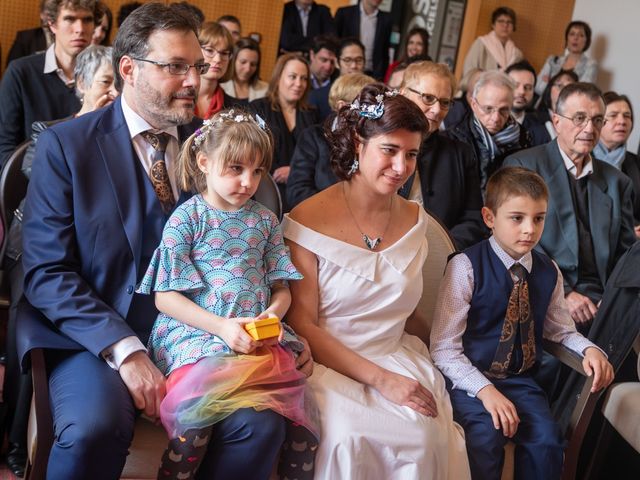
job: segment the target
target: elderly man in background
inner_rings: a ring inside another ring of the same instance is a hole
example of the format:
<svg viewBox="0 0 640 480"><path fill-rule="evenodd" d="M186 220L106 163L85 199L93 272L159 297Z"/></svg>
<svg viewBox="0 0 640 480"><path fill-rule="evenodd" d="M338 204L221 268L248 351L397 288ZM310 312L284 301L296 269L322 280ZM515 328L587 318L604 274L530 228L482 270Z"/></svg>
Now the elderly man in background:
<svg viewBox="0 0 640 480"><path fill-rule="evenodd" d="M565 86L560 93L552 120L559 137L552 142L513 154L505 161L505 165L518 165L535 171L543 177L549 188L550 196L544 231L538 247L557 263L564 277L565 295L572 316L579 330L585 332L598 310L606 282L618 259L635 241L632 201L633 188L630 179L614 167L591 156L591 152L597 144L604 121L605 108L601 93L593 84L576 83Z"/></svg>
<svg viewBox="0 0 640 480"><path fill-rule="evenodd" d="M489 71L481 74L478 78L474 87L471 102L471 112L463 117L458 123L447 128L448 134L454 138L472 146L479 167L481 191L484 193L487 181L491 174L501 167L504 160L508 155L531 146L530 134L511 116L515 86L513 81L505 74L499 71Z"/></svg>
<svg viewBox="0 0 640 480"><path fill-rule="evenodd" d="M450 231L458 248L463 249L472 245L483 239L486 232L481 217L482 202L478 172L478 165L470 146L456 139L448 138L440 132L439 128L453 101L452 97L455 90L455 79L445 64L424 61L410 64L405 71L401 93L418 105L428 120L429 130L427 138L423 142L416 170L401 190L400 194L410 199L416 200L441 220Z"/></svg>
<svg viewBox="0 0 640 480"><path fill-rule="evenodd" d="M74 89L74 69L76 56L91 43L97 12L97 0L45 0L43 8L50 30L55 35L55 41L45 52L18 59L11 62L0 84L0 166L3 165L18 145L28 138L33 122L60 119L76 113L81 106Z"/></svg>

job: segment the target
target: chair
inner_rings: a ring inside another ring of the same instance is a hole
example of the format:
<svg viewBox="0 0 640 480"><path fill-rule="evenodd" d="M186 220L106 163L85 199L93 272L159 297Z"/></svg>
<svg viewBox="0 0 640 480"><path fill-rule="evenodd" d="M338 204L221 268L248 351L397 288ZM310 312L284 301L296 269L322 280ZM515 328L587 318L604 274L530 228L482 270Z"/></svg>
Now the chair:
<svg viewBox="0 0 640 480"><path fill-rule="evenodd" d="M34 394L32 400L27 440L28 460L24 480L45 480L46 472L49 454L54 441L52 417L49 402L49 393L44 351L40 349L35 349L30 352L31 358ZM129 480L156 479L161 456L167 445L167 435L163 428L155 424L143 417L139 417L136 422L134 437L121 478Z"/></svg>
<svg viewBox="0 0 640 480"><path fill-rule="evenodd" d="M282 201L279 189L276 183L270 174L268 174L263 177L255 194L254 199L275 213L279 220L282 220L283 212Z"/></svg>
<svg viewBox="0 0 640 480"><path fill-rule="evenodd" d="M633 348L629 354L637 356L637 369L638 381L615 383L608 388L601 409L604 419L593 456L586 473L585 478L601 478L604 458L608 447L611 443L614 429L635 451L640 453L640 333L635 339Z"/></svg>
<svg viewBox="0 0 640 480"><path fill-rule="evenodd" d="M445 269L449 255L455 252L455 244L447 229L441 221L427 211L428 218L426 235L428 243L428 254L422 270L423 278L423 293L417 308L421 315L410 318L407 322L405 329L408 333L417 336L428 346L434 311L440 285Z"/></svg>
<svg viewBox="0 0 640 480"><path fill-rule="evenodd" d="M8 238L9 228L15 211L26 194L28 180L21 170L24 156L31 143L31 140L27 140L17 147L13 154L9 157L0 175L0 219L4 228L4 235L0 249L0 263L4 256L5 251ZM10 303L10 299L7 282L3 274L0 278L0 309L6 311L9 307Z"/></svg>

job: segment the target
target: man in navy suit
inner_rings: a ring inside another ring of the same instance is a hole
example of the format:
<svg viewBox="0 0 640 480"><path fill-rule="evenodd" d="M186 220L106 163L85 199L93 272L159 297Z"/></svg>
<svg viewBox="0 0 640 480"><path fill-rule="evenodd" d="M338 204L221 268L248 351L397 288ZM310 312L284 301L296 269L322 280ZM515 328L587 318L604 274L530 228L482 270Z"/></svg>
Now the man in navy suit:
<svg viewBox="0 0 640 480"><path fill-rule="evenodd" d="M366 54L365 65L365 72L379 80L383 79L389 64L389 52L392 23L391 15L378 9L383 0L361 0L358 5L339 8L336 13L335 24L337 35L342 38L349 37L358 37L364 46Z"/></svg>
<svg viewBox="0 0 640 480"><path fill-rule="evenodd" d="M563 275L565 286L565 295L571 314L579 329L587 327L597 312L606 282L618 259L635 241L633 225L632 196L633 187L629 178L613 167L592 157L591 152L597 143L604 120L605 107L600 91L593 84L575 83L564 88L560 94L552 120L558 134L557 139L547 144L514 153L506 159L504 165L521 166L534 170L544 178L549 188L550 196L544 231L538 247L556 261Z"/></svg>
<svg viewBox="0 0 640 480"><path fill-rule="evenodd" d="M292 0L284 5L281 31L279 45L279 53L296 52L307 53L311 47L313 38L319 35L335 33L333 18L329 9L327 6L318 4L314 1L310 0Z"/></svg>
<svg viewBox="0 0 640 480"><path fill-rule="evenodd" d="M120 477L132 438L135 418L139 411L156 418L165 392L164 378L147 355L144 347L157 314L152 297L133 293L160 239L167 217L147 175L155 152L142 133L169 134L165 155L174 200L179 200L172 168L184 137L194 130L192 120L202 71L207 69L197 38L195 21L171 5L149 3L135 10L121 26L114 44L113 60L117 87L123 93L111 106L50 128L40 136L26 202L23 230L24 240L25 300L19 305L18 347L23 363L28 361L28 352L35 348L45 348L55 437L46 474L53 479L112 479ZM250 478L256 471L269 470L284 436L283 418L271 412L243 408L216 425L208 452L198 473L206 478Z"/></svg>

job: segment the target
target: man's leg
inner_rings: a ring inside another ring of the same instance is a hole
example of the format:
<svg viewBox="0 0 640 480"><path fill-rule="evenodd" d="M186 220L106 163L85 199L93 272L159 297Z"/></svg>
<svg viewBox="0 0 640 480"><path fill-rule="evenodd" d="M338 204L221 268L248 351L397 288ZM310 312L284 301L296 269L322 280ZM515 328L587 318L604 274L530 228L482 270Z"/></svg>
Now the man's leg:
<svg viewBox="0 0 640 480"><path fill-rule="evenodd" d="M122 471L133 435L135 419L135 409L129 393L119 374L104 362L87 351L52 353L46 357L51 368L49 378L50 400L54 425L54 442L48 462L47 478L54 480L60 479L71 480L79 479L110 480L117 479Z"/></svg>
<svg viewBox="0 0 640 480"><path fill-rule="evenodd" d="M265 410L258 412L251 408L246 408L237 411L224 420L214 425L207 453L195 477L204 480L213 478L220 479L253 480L268 479L273 467L285 437L286 421L284 417L270 410Z"/></svg>

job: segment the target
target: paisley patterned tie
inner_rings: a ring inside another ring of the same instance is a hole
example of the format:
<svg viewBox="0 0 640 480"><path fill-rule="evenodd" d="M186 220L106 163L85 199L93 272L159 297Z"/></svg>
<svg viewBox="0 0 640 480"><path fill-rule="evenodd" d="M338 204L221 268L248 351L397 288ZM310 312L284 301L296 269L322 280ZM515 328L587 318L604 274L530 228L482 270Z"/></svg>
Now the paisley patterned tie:
<svg viewBox="0 0 640 480"><path fill-rule="evenodd" d="M490 368L485 374L490 377L497 378L505 378L511 374L520 374L532 367L535 362L536 354L534 323L530 309L528 284L526 280L526 271L521 264L515 263L509 270L516 278L509 299L506 314L498 347ZM520 334L520 343L518 347L522 352L522 364L520 368L514 371L512 364L515 344L518 330Z"/></svg>
<svg viewBox="0 0 640 480"><path fill-rule="evenodd" d="M154 150L152 158L152 165L149 173L152 184L164 212L168 213L172 211L175 204L175 200L170 182L165 160L165 153L168 142L170 138L170 134L164 133L157 134L147 131L141 133L142 137L151 145Z"/></svg>

